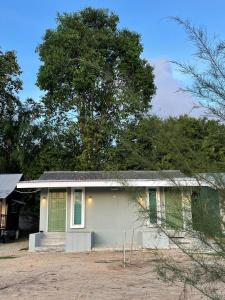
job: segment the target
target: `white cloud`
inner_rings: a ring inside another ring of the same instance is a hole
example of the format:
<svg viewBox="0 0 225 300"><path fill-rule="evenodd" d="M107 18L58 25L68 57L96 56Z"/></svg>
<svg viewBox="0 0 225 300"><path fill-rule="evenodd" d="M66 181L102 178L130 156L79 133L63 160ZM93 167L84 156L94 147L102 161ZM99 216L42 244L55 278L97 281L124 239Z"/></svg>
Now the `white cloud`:
<svg viewBox="0 0 225 300"><path fill-rule="evenodd" d="M164 59L158 59L153 62L155 77L155 83L157 87L157 91L152 103L153 107L153 112L157 115L164 118L171 116L175 117L180 115L187 114L191 116L199 117L204 115L204 110L201 108L193 108L199 105L196 99L195 99L189 94L177 91L185 85L179 80L174 77L171 65L172 64Z"/></svg>

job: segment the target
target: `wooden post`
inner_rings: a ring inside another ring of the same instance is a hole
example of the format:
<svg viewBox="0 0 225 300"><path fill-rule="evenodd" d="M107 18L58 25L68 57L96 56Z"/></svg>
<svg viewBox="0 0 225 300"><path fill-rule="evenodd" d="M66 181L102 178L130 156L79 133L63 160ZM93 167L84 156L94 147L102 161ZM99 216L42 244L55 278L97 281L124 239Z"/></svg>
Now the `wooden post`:
<svg viewBox="0 0 225 300"><path fill-rule="evenodd" d="M131 265L131 261L133 248L134 232L134 228L133 227L132 236L131 244L130 253L130 257L129 262Z"/></svg>
<svg viewBox="0 0 225 300"><path fill-rule="evenodd" d="M124 236L123 251L123 263L124 269L126 266L126 248L125 250L126 244L126 230L124 230Z"/></svg>

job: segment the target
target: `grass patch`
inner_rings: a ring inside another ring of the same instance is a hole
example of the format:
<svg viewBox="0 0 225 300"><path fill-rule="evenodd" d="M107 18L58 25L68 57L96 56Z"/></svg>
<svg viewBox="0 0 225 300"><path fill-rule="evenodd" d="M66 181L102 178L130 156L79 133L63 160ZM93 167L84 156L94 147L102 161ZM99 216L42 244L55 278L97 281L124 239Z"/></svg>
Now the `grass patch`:
<svg viewBox="0 0 225 300"><path fill-rule="evenodd" d="M16 256L0 256L0 259L11 259L16 258Z"/></svg>

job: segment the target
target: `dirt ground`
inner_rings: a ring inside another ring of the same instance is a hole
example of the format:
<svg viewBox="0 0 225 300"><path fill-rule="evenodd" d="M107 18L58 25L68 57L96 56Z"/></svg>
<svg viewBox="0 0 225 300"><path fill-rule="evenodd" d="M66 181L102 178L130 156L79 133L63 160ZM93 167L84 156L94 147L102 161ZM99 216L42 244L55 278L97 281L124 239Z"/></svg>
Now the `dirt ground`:
<svg viewBox="0 0 225 300"><path fill-rule="evenodd" d="M106 252L74 253L30 253L25 249L28 245L27 241L7 244L0 244L0 300L23 299L23 300L38 299L68 299L90 300L115 299L137 300L147 299L178 300L182 290L182 286L170 286L160 280L154 270L155 262L155 257L153 252L134 252L132 260L132 264L124 268L122 262L122 252L114 252L110 251ZM188 299L195 300L204 299L193 291L189 291ZM7 259L8 258L1 259L5 256L15 256L15 258ZM171 255L177 255L175 252Z"/></svg>

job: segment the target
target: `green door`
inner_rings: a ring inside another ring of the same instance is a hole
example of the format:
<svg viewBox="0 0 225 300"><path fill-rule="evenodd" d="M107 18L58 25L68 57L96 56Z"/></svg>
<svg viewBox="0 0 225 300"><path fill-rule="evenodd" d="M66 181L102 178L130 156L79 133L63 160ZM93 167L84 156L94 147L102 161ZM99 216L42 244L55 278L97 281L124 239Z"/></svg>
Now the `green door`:
<svg viewBox="0 0 225 300"><path fill-rule="evenodd" d="M167 188L169 189L165 189L165 210L166 226L168 229L172 229L177 230L183 229L183 216L182 199L182 195L180 190L175 188Z"/></svg>
<svg viewBox="0 0 225 300"><path fill-rule="evenodd" d="M64 190L52 190L49 192L48 209L48 231L51 232L65 232L66 220L66 191Z"/></svg>

